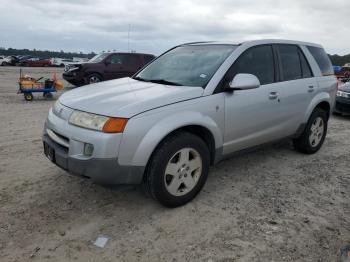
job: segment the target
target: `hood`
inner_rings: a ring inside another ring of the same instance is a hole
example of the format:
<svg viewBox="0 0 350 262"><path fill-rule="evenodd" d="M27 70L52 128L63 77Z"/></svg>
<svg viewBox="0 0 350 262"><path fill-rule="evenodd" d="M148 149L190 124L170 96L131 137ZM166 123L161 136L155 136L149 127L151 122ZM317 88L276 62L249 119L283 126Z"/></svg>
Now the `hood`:
<svg viewBox="0 0 350 262"><path fill-rule="evenodd" d="M129 78L122 78L115 80L107 81L80 87L65 93L59 98L60 103L68 107L91 113L114 117L122 117L129 118L135 115L151 109L178 102L202 96L204 89L200 87L180 86L172 86L140 81Z"/></svg>
<svg viewBox="0 0 350 262"><path fill-rule="evenodd" d="M87 64L87 62L67 62L69 63L65 63L65 66L64 71L66 72L73 68L79 67L77 68L79 68L83 66L85 64Z"/></svg>
<svg viewBox="0 0 350 262"><path fill-rule="evenodd" d="M350 82L346 82L346 83L339 86L338 88L340 91L349 92L350 92Z"/></svg>

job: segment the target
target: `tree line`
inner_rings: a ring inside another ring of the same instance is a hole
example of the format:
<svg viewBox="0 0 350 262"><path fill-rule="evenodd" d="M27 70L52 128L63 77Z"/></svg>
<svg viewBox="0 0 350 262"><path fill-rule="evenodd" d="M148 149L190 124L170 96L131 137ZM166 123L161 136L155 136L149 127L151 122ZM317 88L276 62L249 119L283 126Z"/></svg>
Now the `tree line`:
<svg viewBox="0 0 350 262"><path fill-rule="evenodd" d="M51 57L58 58L62 58L71 59L74 57L89 58L89 59L96 55L96 53L92 52L91 53L73 52L64 52L63 50L59 51L38 50L34 49L33 50L27 49L20 49L10 48L6 49L4 48L0 48L0 55L8 56L17 55L15 56L25 55L29 55L34 57L45 58L53 58Z"/></svg>
<svg viewBox="0 0 350 262"><path fill-rule="evenodd" d="M336 54L334 55L329 55L329 56L331 60L333 65L337 65L342 66L347 63L350 63L350 54L342 56L340 56Z"/></svg>

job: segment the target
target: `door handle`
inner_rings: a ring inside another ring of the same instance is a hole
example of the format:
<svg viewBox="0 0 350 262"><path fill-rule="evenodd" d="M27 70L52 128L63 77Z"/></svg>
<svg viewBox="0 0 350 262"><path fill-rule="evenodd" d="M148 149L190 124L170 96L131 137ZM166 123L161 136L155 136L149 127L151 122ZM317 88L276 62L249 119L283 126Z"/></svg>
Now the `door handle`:
<svg viewBox="0 0 350 262"><path fill-rule="evenodd" d="M314 91L314 86L309 86L308 88L308 92L310 92L310 93Z"/></svg>
<svg viewBox="0 0 350 262"><path fill-rule="evenodd" d="M270 92L269 97L270 100L273 100L278 98L278 92Z"/></svg>

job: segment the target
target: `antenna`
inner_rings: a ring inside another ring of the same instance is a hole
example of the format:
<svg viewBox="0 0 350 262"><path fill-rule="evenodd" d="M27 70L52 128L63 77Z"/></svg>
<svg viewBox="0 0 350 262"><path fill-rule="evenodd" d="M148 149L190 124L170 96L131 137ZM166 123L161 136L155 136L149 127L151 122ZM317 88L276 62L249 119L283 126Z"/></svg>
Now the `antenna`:
<svg viewBox="0 0 350 262"><path fill-rule="evenodd" d="M128 27L128 50L126 51L130 52L130 32L131 24L129 24Z"/></svg>

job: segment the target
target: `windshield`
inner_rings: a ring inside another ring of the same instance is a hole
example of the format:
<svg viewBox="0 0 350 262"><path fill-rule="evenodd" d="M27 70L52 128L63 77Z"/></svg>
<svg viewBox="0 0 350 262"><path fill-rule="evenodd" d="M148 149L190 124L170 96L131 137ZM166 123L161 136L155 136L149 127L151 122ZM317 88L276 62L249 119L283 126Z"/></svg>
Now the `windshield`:
<svg viewBox="0 0 350 262"><path fill-rule="evenodd" d="M171 85L196 86L200 86L204 88L220 66L233 51L238 46L230 45L187 45L183 46L177 47L164 54L150 64L138 74L134 78L134 79Z"/></svg>
<svg viewBox="0 0 350 262"><path fill-rule="evenodd" d="M99 63L110 54L106 53L101 53L103 54L99 54L95 56L88 61L88 63Z"/></svg>

